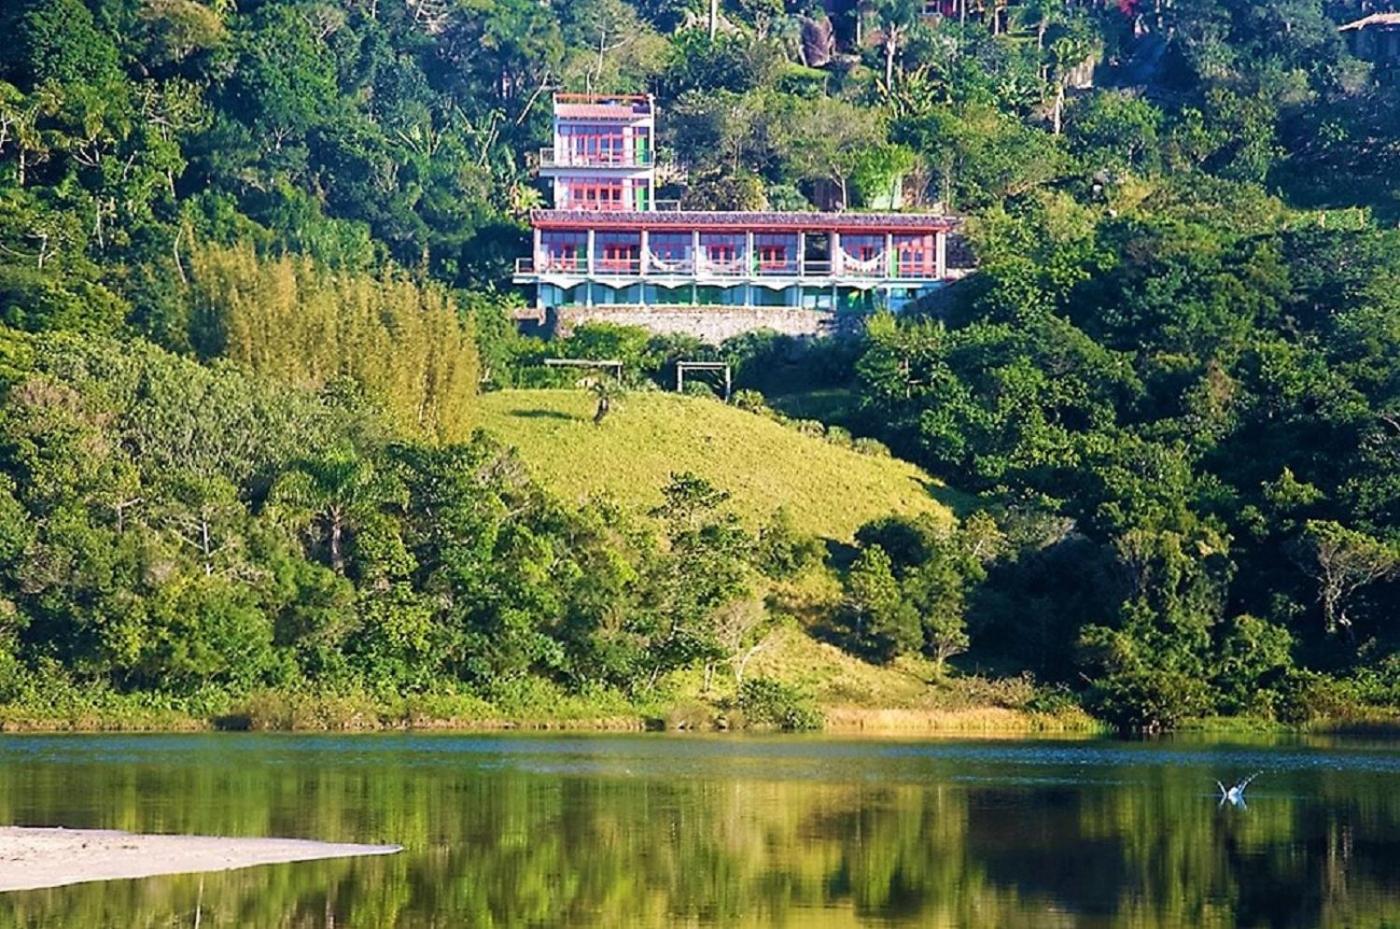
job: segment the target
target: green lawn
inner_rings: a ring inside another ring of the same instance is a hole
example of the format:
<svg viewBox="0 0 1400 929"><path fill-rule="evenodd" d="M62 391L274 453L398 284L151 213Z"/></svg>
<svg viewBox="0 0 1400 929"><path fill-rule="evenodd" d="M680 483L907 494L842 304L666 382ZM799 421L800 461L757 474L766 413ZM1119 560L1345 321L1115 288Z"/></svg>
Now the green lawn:
<svg viewBox="0 0 1400 929"><path fill-rule="evenodd" d="M656 505L671 472L692 471L731 493L734 509L751 527L761 524L778 506L786 506L800 529L828 539L847 542L864 522L889 513L949 515L957 496L920 469L896 459L867 456L799 433L769 419L709 400L656 392L637 392L621 396L602 426L593 426L594 398L582 390L508 390L481 396L480 424L518 451L535 476L568 500L605 492L642 511Z"/></svg>

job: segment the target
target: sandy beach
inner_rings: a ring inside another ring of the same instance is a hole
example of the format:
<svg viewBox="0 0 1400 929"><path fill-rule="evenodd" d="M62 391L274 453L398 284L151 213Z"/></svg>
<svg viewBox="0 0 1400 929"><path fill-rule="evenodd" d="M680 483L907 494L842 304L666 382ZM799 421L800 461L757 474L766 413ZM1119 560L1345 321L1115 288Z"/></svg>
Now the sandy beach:
<svg viewBox="0 0 1400 929"><path fill-rule="evenodd" d="M400 846L343 844L294 839L132 834L118 831L52 828L0 827L0 892L51 887L84 882L233 869L269 864L396 853Z"/></svg>

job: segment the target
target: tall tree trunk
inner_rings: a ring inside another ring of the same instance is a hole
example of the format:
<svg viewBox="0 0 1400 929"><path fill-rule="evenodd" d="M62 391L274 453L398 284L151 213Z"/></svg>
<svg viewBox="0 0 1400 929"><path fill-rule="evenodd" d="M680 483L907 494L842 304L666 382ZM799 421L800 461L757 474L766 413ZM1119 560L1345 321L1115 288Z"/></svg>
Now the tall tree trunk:
<svg viewBox="0 0 1400 929"><path fill-rule="evenodd" d="M898 38L894 26L887 25L885 39L885 85L887 93L892 93L893 87L892 83L894 64L894 60Z"/></svg>
<svg viewBox="0 0 1400 929"><path fill-rule="evenodd" d="M344 574L344 562L342 550L343 520L338 511L333 509L330 520L330 553L332 568L339 574Z"/></svg>
<svg viewBox="0 0 1400 929"><path fill-rule="evenodd" d="M212 548L210 526L207 517L202 516L200 522L201 548L206 576L211 576L213 572L212 559Z"/></svg>
<svg viewBox="0 0 1400 929"><path fill-rule="evenodd" d="M710 0L708 10L708 33L710 41L714 41L716 37L717 31L719 7L719 0Z"/></svg>
<svg viewBox="0 0 1400 929"><path fill-rule="evenodd" d="M1065 87L1063 79L1058 79L1056 86L1056 95L1053 110L1053 134L1057 136L1061 135L1062 131L1062 122L1063 108L1065 97Z"/></svg>

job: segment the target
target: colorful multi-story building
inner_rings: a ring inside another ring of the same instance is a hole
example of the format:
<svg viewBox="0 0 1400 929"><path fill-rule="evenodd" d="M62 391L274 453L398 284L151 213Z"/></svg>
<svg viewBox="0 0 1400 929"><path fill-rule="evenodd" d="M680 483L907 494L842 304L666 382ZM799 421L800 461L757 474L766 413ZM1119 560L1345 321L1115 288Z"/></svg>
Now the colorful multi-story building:
<svg viewBox="0 0 1400 929"><path fill-rule="evenodd" d="M950 265L948 242L959 222L943 214L900 212L794 212L701 211L669 208L655 200L655 111L650 97L560 94L555 97L554 146L541 152L540 173L551 180L555 208L532 211L533 255L517 262L515 282L534 286L538 313L566 311L571 320L607 316L608 308L628 310L628 322L684 318L684 311L761 310L754 325L771 324L775 310L791 310L793 322L809 321L816 332L836 314L888 307L897 310L963 273Z"/></svg>

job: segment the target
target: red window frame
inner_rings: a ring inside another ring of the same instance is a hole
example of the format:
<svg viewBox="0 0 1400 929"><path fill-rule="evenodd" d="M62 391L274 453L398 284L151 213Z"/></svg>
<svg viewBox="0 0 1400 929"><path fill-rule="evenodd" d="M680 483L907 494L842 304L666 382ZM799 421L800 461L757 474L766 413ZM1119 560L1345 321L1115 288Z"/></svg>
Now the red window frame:
<svg viewBox="0 0 1400 929"><path fill-rule="evenodd" d="M571 207L575 209L619 211L625 209L623 184L616 181L609 182L573 181L568 186Z"/></svg>
<svg viewBox="0 0 1400 929"><path fill-rule="evenodd" d="M627 139L621 127L585 127L565 126L559 131L564 140L570 164L597 165L625 164L627 157Z"/></svg>
<svg viewBox="0 0 1400 929"><path fill-rule="evenodd" d="M600 267L606 270L619 271L636 271L640 269L640 246L636 243L606 242L601 244L600 253Z"/></svg>
<svg viewBox="0 0 1400 929"><path fill-rule="evenodd" d="M769 270L780 270L786 268L789 264L787 247L780 244L761 244L757 247L759 265L760 269Z"/></svg>
<svg viewBox="0 0 1400 929"><path fill-rule="evenodd" d="M932 274L936 269L936 239L930 235L896 242L898 273L916 273L922 275Z"/></svg>

